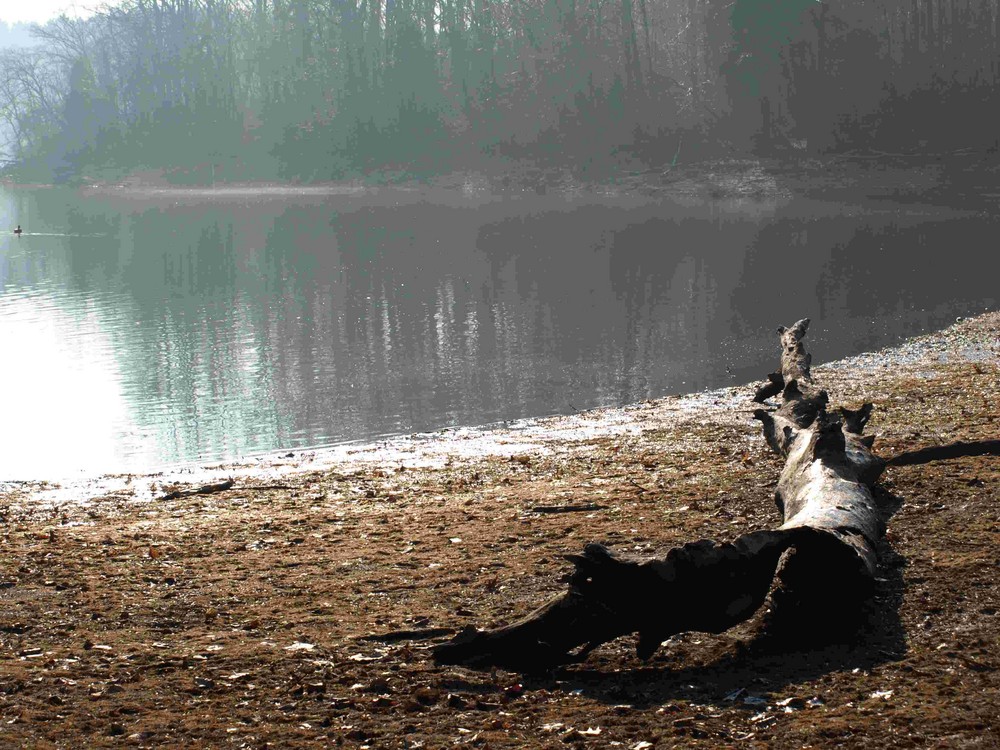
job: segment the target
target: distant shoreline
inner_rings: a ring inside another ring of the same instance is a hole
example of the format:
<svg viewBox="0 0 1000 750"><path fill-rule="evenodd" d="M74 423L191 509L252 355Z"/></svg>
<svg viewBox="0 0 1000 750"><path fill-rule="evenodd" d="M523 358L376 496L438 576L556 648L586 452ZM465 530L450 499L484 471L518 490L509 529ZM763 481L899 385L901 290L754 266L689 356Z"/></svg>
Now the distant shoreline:
<svg viewBox="0 0 1000 750"><path fill-rule="evenodd" d="M222 181L212 184L179 184L170 181L164 170L141 170L112 181L86 180L74 190L83 197L142 203L169 202L175 206L208 203L251 204L266 201L332 202L347 209L427 203L474 209L498 201L527 203L534 211L571 204L597 203L630 206L675 202L684 204L726 201L742 205L783 203L797 197L837 202L880 201L931 204L961 210L995 210L1000 189L1000 154L960 151L950 154L901 154L863 153L814 155L792 153L777 157L756 157L744 155L634 170L621 167L594 174L566 167L540 167L528 162L500 163L417 178L396 173L376 173L363 177L308 183L282 182L269 179ZM60 186L2 181L10 189L42 189Z"/></svg>
<svg viewBox="0 0 1000 750"><path fill-rule="evenodd" d="M1000 190L1000 156L978 152L941 155L845 154L816 156L800 154L763 158L740 156L637 170L619 169L594 176L561 167L536 167L528 163L513 163L505 170L493 165L481 170L453 171L421 179L380 176L298 184L270 180L219 182L213 185L182 185L171 183L162 170L137 172L114 182L95 182L76 188L82 196L138 201L170 200L180 204L208 202L248 202L264 200L320 200L349 199L352 205L399 205L429 203L473 207L501 200L525 199L547 205L594 201L647 204L670 200L695 201L783 202L800 197L837 201L878 200L933 203L958 209L977 210L996 207L995 191Z"/></svg>

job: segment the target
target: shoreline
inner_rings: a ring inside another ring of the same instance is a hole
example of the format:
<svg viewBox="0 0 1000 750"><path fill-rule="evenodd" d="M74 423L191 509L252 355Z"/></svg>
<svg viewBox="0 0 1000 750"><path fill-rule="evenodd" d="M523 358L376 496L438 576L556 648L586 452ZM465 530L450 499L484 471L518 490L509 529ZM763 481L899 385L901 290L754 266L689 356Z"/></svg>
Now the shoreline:
<svg viewBox="0 0 1000 750"><path fill-rule="evenodd" d="M145 473L107 473L57 481L44 480L0 481L0 498L16 495L46 507L58 507L65 503L84 504L110 498L149 501L176 488L210 484L232 479L239 481L271 481L307 472L346 471L356 466L368 470L382 466L406 469L439 469L449 464L484 457L510 457L522 454L564 455L591 440L636 437L645 430L671 428L683 424L707 408L731 417L744 411L758 383L738 385L662 397L617 407L599 407L574 414L525 418L506 423L450 427L423 433L392 435L381 439L352 441L309 449L282 449L232 460L188 462ZM919 376L927 364L1000 361L1000 335L993 340L973 332L994 329L1000 317L999 310L962 320L944 329L905 340L897 345L814 366L821 378L838 380L838 388L853 388L873 371Z"/></svg>
<svg viewBox="0 0 1000 750"><path fill-rule="evenodd" d="M144 170L111 182L94 182L77 188L81 195L133 201L169 200L177 204L211 201L246 202L253 200L323 200L350 199L361 206L427 202L473 208L502 199L526 199L556 205L571 200L616 200L631 206L672 200L683 204L692 201L785 202L796 197L835 201L865 199L939 203L957 209L980 211L996 205L996 190L1000 185L1000 158L984 151L947 154L787 154L776 158L739 154L670 166L634 168L619 165L592 177L566 166L539 167L527 161L489 164L416 178L381 173L344 179L302 183L267 180L236 180L208 185L170 183L163 170Z"/></svg>
<svg viewBox="0 0 1000 750"><path fill-rule="evenodd" d="M637 661L632 638L619 639L552 673L529 675L434 665L428 647L467 626L492 627L512 622L565 589L566 554L596 540L628 555L650 556L699 538L725 540L776 524L773 489L783 463L768 450L751 415L753 386L745 385L536 422L488 435L495 452L455 450L484 436L444 435L400 444L391 462L374 445L321 469L307 462L277 477L262 476L193 495L178 492L151 503L126 492L51 507L4 494L0 507L0 745L37 748L188 747L554 748L883 747L889 748L984 747L1000 744L1000 592L995 556L1000 537L1000 463L991 455L887 469L878 490L900 507L890 521L862 637L807 651L752 651L752 621L720 634L688 633L671 638L646 662ZM991 312L896 347L812 368L837 405L874 401L870 430L883 457L933 444L996 438L1000 425L1000 312Z"/></svg>

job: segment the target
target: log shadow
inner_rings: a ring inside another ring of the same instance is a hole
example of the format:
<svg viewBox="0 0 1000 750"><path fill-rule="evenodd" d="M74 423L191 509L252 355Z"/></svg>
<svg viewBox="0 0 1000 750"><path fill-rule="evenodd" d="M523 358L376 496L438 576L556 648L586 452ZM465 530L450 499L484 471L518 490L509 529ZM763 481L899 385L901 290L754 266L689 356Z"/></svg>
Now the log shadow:
<svg viewBox="0 0 1000 750"><path fill-rule="evenodd" d="M650 664L621 669L621 660L634 658L619 647L616 654L593 652L587 665L569 665L544 675L524 675L524 688L575 691L609 705L629 704L636 708L651 708L684 698L708 706L731 707L749 695L774 694L775 700L797 694L789 689L827 674L857 669L865 670L904 658L907 650L906 631L899 614L905 592L904 570L908 562L883 538L878 547L880 563L871 595L863 606L856 628L834 640L808 646L802 643L789 646L788 642L770 632L760 616L728 634L685 634L664 644ZM873 492L887 520L901 505L901 499L878 486ZM677 659L700 659L700 663L677 666L670 663ZM691 646L700 639L702 648Z"/></svg>

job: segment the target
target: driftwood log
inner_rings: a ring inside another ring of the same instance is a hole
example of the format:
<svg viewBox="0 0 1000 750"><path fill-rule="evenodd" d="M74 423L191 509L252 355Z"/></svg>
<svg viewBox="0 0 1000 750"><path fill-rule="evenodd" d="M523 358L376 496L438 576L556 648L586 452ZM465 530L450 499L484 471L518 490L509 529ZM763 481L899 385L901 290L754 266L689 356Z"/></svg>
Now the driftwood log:
<svg viewBox="0 0 1000 750"><path fill-rule="evenodd" d="M877 546L885 531L883 517L871 490L887 464L871 452L873 437L861 434L873 407L866 403L859 409L828 412L828 395L814 384L810 369L811 360L802 343L810 320L805 319L779 331L782 350L781 368L758 393L758 401L781 394L778 408L755 410L768 446L786 460L774 495L784 522L777 529L749 532L726 544L703 539L671 550L662 558L640 560L623 557L598 544L587 545L581 554L566 556L574 565L567 592L509 626L482 631L469 627L433 651L437 662L484 666L495 665L528 670L548 667L582 658L595 647L625 634L638 633L637 656L648 659L669 636L686 631L720 632L748 619L768 600L767 628L781 631L782 636L821 637L831 629L847 633L871 590L877 563Z"/></svg>

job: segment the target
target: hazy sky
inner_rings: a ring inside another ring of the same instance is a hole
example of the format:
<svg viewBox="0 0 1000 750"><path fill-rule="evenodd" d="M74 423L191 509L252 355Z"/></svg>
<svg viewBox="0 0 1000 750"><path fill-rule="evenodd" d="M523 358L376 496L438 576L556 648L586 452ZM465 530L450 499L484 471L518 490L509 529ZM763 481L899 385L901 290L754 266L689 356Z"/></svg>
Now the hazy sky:
<svg viewBox="0 0 1000 750"><path fill-rule="evenodd" d="M10 24L18 22L43 22L57 16L63 11L70 16L88 15L86 8L99 4L98 0L87 1L71 0L0 0L0 20Z"/></svg>

